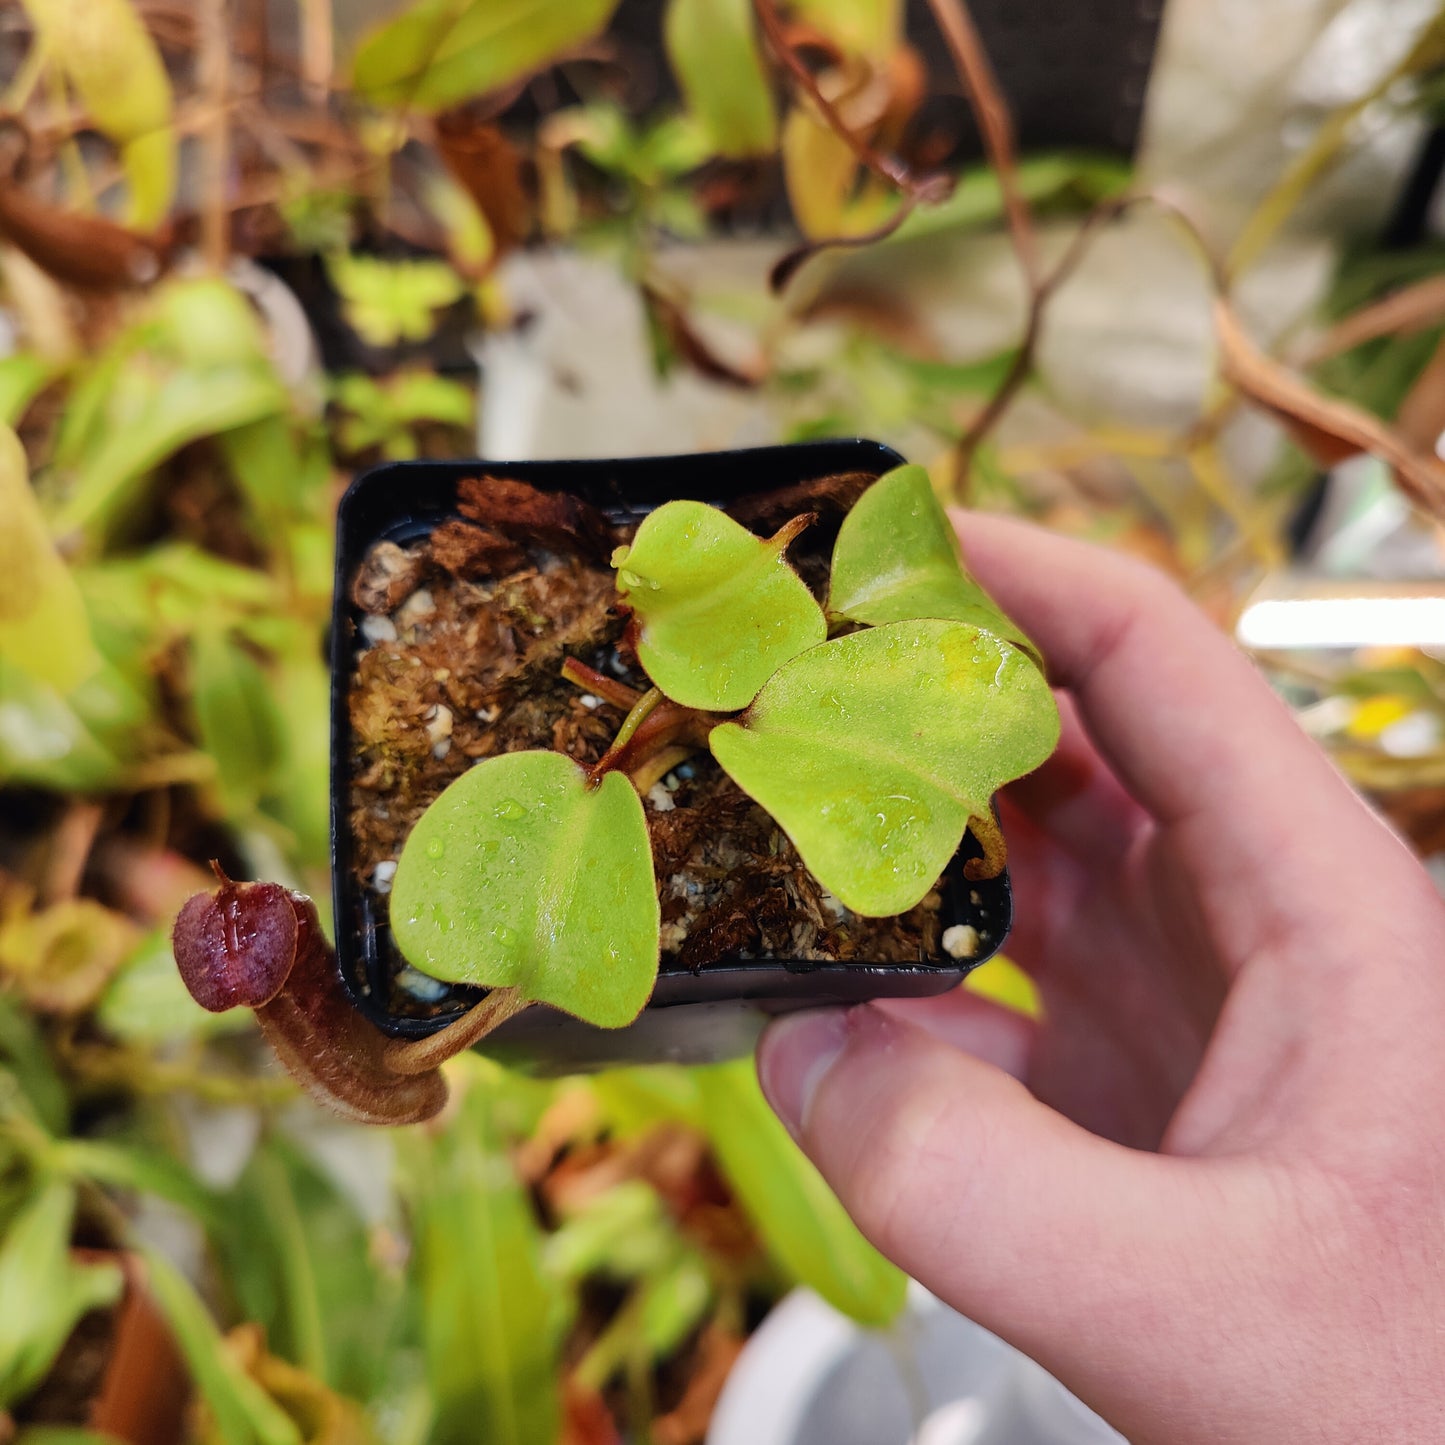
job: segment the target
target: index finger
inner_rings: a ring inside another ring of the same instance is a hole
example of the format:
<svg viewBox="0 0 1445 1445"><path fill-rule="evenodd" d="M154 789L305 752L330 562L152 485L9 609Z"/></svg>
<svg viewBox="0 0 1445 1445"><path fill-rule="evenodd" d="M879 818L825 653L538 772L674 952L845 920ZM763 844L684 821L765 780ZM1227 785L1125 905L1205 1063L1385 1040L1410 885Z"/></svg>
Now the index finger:
<svg viewBox="0 0 1445 1445"><path fill-rule="evenodd" d="M1179 850L1213 934L1237 961L1295 926L1320 925L1322 911L1346 908L1361 870L1378 866L1384 878L1406 878L1412 891L1419 868L1401 869L1403 846L1365 807L1244 656L1163 574L1131 558L1003 517L954 513L970 567L988 590L1042 649L1054 682L1072 692L1087 731L1119 778Z"/></svg>

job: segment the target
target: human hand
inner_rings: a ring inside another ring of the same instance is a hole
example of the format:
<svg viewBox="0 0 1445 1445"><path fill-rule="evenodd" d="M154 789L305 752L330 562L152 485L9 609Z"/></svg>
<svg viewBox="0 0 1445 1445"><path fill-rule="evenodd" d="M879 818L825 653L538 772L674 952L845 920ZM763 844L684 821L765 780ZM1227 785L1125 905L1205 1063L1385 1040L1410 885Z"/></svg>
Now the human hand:
<svg viewBox="0 0 1445 1445"><path fill-rule="evenodd" d="M942 1298L1030 1354L1135 1442L1413 1442L1445 1438L1445 908L1417 860L1351 791L1234 647L1165 579L1134 561L1002 519L969 515L963 529L970 568L1043 650L1062 689L1063 739L1053 759L1001 799L1018 917L1008 951L1037 981L1045 1016L1037 1025L968 993L793 1015L771 1025L759 1050L759 1075L773 1105L874 1244Z"/></svg>

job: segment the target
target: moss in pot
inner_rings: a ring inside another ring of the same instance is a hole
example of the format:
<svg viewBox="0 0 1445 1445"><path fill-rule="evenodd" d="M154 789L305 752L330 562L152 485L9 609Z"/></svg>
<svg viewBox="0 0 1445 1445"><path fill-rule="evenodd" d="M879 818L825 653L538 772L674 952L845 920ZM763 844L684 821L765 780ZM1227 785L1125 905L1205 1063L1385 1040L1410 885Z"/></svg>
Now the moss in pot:
<svg viewBox="0 0 1445 1445"><path fill-rule="evenodd" d="M379 1060L434 1064L536 1002L605 1030L629 1025L651 998L724 998L757 959L787 964L752 972L777 997L777 975L815 969L828 988L790 992L796 1002L893 992L885 975L941 974L916 993L954 983L980 939L969 924L947 929L941 875L967 879L975 903L1002 871L1004 848L989 805L994 790L1047 757L1058 732L1051 695L1026 641L962 570L955 539L920 467L900 467L876 481L866 473L827 473L724 511L695 501L670 501L638 520L505 478L461 484L459 515L431 527L420 546L374 545L350 583L365 612L343 728L351 786L338 819L338 897L364 883L376 935L392 934L400 955L389 979L369 977L371 1000L387 988ZM434 1033L457 988L488 990L470 1014ZM967 829L974 859L949 869ZM188 970L203 983L217 962Z"/></svg>

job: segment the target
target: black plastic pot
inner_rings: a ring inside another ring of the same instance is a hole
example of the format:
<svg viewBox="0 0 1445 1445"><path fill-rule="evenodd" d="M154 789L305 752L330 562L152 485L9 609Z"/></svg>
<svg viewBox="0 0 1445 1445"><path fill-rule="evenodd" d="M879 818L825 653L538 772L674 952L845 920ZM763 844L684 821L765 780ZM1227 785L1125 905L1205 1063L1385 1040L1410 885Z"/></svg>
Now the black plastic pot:
<svg viewBox="0 0 1445 1445"><path fill-rule="evenodd" d="M515 478L543 490L572 492L619 520L635 521L666 500L686 498L724 505L746 495L846 472L884 473L904 460L888 447L867 440L841 440L696 455L631 459L505 463L470 460L396 463L372 469L357 478L340 503L333 633L331 804L337 957L346 988L357 1008L390 1036L421 1037L435 1031L480 997L479 990L453 985L440 1015L425 1019L389 1014L386 1003L395 955L388 921L352 872L352 841L347 828L351 746L347 700L361 614L350 601L351 579L369 547L383 539L407 545L456 515L457 482L483 472ZM695 972L664 968L643 1016L623 1030L600 1030L549 1008L533 1007L511 1020L486 1040L486 1053L543 1072L564 1072L627 1062L705 1062L746 1052L767 1013L882 998L942 994L1000 948L1011 926L1012 902L1007 874L979 883L963 879L963 862L979 851L968 834L943 883L943 926L970 924L980 935L977 955L963 962L942 956L936 964L823 963L780 958L752 958L714 964Z"/></svg>

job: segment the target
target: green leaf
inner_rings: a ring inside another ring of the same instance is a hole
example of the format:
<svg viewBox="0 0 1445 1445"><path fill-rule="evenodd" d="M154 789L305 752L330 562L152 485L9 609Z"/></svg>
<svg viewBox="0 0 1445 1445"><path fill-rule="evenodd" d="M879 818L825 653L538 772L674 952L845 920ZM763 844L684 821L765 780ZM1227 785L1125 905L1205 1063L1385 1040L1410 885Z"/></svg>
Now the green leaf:
<svg viewBox="0 0 1445 1445"><path fill-rule="evenodd" d="M83 1428L62 1426L25 1426L14 1439L13 1445L123 1445L116 1436L94 1432Z"/></svg>
<svg viewBox="0 0 1445 1445"><path fill-rule="evenodd" d="M700 121L714 150L724 157L745 157L769 154L777 145L777 125L770 82L759 55L750 0L671 0L666 12L664 33L667 51L688 106Z"/></svg>
<svg viewBox="0 0 1445 1445"><path fill-rule="evenodd" d="M437 324L436 312L460 299L467 292L464 281L446 262L435 260L388 261L365 255L341 252L327 259L327 271L340 294L347 319L366 343L384 348L405 341L424 341L433 334Z"/></svg>
<svg viewBox="0 0 1445 1445"><path fill-rule="evenodd" d="M556 1278L574 1287L595 1274L617 1281L631 1280L666 1267L678 1253L678 1231L654 1187L640 1179L624 1179L589 1200L575 1213L566 1218L546 1240L544 1256L547 1269Z"/></svg>
<svg viewBox="0 0 1445 1445"><path fill-rule="evenodd" d="M150 931L127 956L97 1004L94 1017L104 1031L123 1042L153 1046L246 1031L253 1027L251 1015L244 1009L214 1014L200 1007L190 995L175 964L169 922Z"/></svg>
<svg viewBox="0 0 1445 1445"><path fill-rule="evenodd" d="M934 493L925 467L907 464L888 473L870 486L843 520L833 554L828 610L830 616L876 626L925 617L966 622L1001 636L1038 658L1037 649L965 571L957 535Z"/></svg>
<svg viewBox="0 0 1445 1445"><path fill-rule="evenodd" d="M1046 210L1088 206L1126 190L1133 175L1128 164L1115 157L1085 153L1057 153L1024 158L1017 167L1017 182L1024 199L1037 209ZM1003 215L1003 196L996 172L990 166L981 165L962 172L950 197L937 205L919 206L882 245L889 246L942 233L975 230L994 223Z"/></svg>
<svg viewBox="0 0 1445 1445"><path fill-rule="evenodd" d="M264 808L287 828L292 838L291 854L302 864L326 869L330 856L330 677L315 628L304 624L293 628L272 669L276 687L270 698L278 726L279 754L263 799Z"/></svg>
<svg viewBox="0 0 1445 1445"><path fill-rule="evenodd" d="M771 813L791 838L811 872L851 910L869 916L891 916L914 906L929 891L958 847L970 819L984 819L995 790L1039 765L1058 742L1058 715L1046 680L1026 655L988 632L957 622L930 620L897 623L844 636L800 655L773 676L743 718L712 730L710 749L734 781Z"/></svg>
<svg viewBox="0 0 1445 1445"><path fill-rule="evenodd" d="M55 1167L73 1178L81 1178L116 1189L126 1190L167 1200L187 1210L198 1222L211 1226L217 1218L216 1200L184 1165L173 1157L133 1144L99 1140L70 1138L57 1143L50 1158Z"/></svg>
<svg viewBox="0 0 1445 1445"><path fill-rule="evenodd" d="M43 1188L12 1221L0 1249L0 1370L0 1411L24 1399L43 1380L80 1317L92 1310L115 1303L125 1284L118 1264L80 1265L71 1260L70 1249L75 1200L73 1186L56 1180Z"/></svg>
<svg viewBox="0 0 1445 1445"><path fill-rule="evenodd" d="M348 374L337 379L331 391L339 407L350 413L341 423L342 442L347 451L358 452L377 445L388 459L406 459L417 455L418 446L412 430L418 423L435 423L471 432L475 416L475 399L472 390L461 383L423 371L403 371L382 384L363 374Z"/></svg>
<svg viewBox="0 0 1445 1445"><path fill-rule="evenodd" d="M619 0L419 0L399 16L370 32L359 45L353 65L353 87L364 98L380 105L404 106L421 111L437 111L503 87L544 67L603 30Z"/></svg>
<svg viewBox="0 0 1445 1445"><path fill-rule="evenodd" d="M221 438L222 449L249 510L257 540L268 549L279 551L285 545L287 529L299 519L322 516L327 508L330 478L330 461L323 431L298 428L289 416L274 414L226 432Z"/></svg>
<svg viewBox="0 0 1445 1445"><path fill-rule="evenodd" d="M713 1299L713 1285L700 1252L689 1250L679 1254L667 1269L646 1280L641 1287L638 1314L638 1333L651 1359L664 1360L673 1355L702 1322Z"/></svg>
<svg viewBox="0 0 1445 1445"><path fill-rule="evenodd" d="M69 1119L69 1104L65 1085L53 1063L42 1036L31 1015L8 994L0 994L0 1064L19 1087L20 1097L9 1096L4 1100L7 1108L14 1102L29 1119L47 1133L57 1136L67 1130Z"/></svg>
<svg viewBox="0 0 1445 1445"><path fill-rule="evenodd" d="M265 1135L234 1188L227 1193L216 1233L224 1268L242 1317L265 1328L268 1348L343 1393L362 1399L376 1396L399 1343L401 1281L372 1255L370 1230L353 1202L309 1156L283 1135ZM351 1145L368 1161L389 1162L391 1138L370 1136Z"/></svg>
<svg viewBox="0 0 1445 1445"><path fill-rule="evenodd" d="M24 783L64 791L95 791L122 786L132 775L134 759L130 745L136 728L149 716L146 701L119 671L108 664L66 696L0 659L0 781Z"/></svg>
<svg viewBox="0 0 1445 1445"><path fill-rule="evenodd" d="M419 1298L427 1381L434 1411L428 1445L543 1445L556 1439L559 1423L560 1329L566 1302L542 1268L540 1229L499 1135L491 1089L478 1083L466 1090L448 1130L431 1134L414 1131L404 1143L402 1175L411 1197L413 1256L410 1274Z"/></svg>
<svg viewBox="0 0 1445 1445"><path fill-rule="evenodd" d="M618 569L618 590L626 596L641 626L636 645L644 669L665 695L685 705L718 711L732 711L744 708L781 664L826 638L826 620L807 587L783 558L786 547L800 529L797 519L768 540L760 539L717 509L694 501L675 501L658 508L642 522L630 547L619 548L612 561Z"/></svg>
<svg viewBox="0 0 1445 1445"><path fill-rule="evenodd" d="M106 530L133 506L150 472L182 446L284 409L288 398L277 377L269 368L252 363L230 362L162 375L144 363L122 374L112 399L110 422L76 473L74 483L54 519L54 530L62 535L74 530Z"/></svg>
<svg viewBox="0 0 1445 1445"><path fill-rule="evenodd" d="M166 1257L155 1249L143 1249L151 1292L169 1324L198 1391L213 1416L218 1437L226 1445L303 1445L300 1429L227 1350L214 1321L188 1281Z"/></svg>
<svg viewBox="0 0 1445 1445"><path fill-rule="evenodd" d="M624 776L609 772L594 789L580 765L558 752L530 751L501 755L476 765L451 784L427 809L406 840L392 887L391 920L397 943L412 964L435 977L493 987L509 987L603 1027L620 1027L634 1019L650 995L658 964L660 919L648 831L640 798Z"/></svg>
<svg viewBox="0 0 1445 1445"><path fill-rule="evenodd" d="M695 1071L703 1102L704 1129L731 1188L741 1201L770 1254L789 1277L813 1289L836 1308L865 1325L881 1327L891 1322L903 1306L908 1279L863 1238L821 1176L798 1148L766 1102L757 1083L751 1059Z"/></svg>
<svg viewBox="0 0 1445 1445"><path fill-rule="evenodd" d="M218 627L204 627L196 633L192 644L190 677L193 707L201 746L216 761L219 801L226 817L238 820L250 817L277 763L280 750L279 730L267 675L259 663L233 637Z"/></svg>

